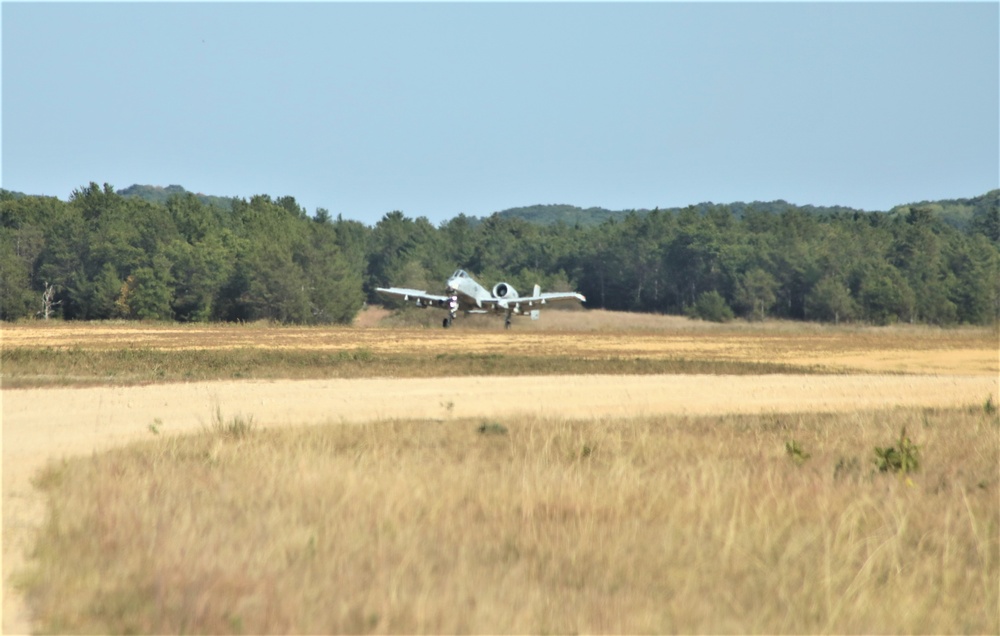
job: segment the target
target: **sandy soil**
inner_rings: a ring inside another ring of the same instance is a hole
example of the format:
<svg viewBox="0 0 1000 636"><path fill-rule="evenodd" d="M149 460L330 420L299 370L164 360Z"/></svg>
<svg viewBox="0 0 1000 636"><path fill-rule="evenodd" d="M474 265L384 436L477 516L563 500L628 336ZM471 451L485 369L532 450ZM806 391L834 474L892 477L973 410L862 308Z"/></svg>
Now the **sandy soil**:
<svg viewBox="0 0 1000 636"><path fill-rule="evenodd" d="M0 393L3 421L3 633L27 633L31 626L22 601L10 586L10 573L22 565L33 534L44 519L44 503L31 487L31 476L49 460L89 453L153 435L151 424L163 435L179 434L207 427L218 409L226 419L241 414L266 427L329 422L355 422L391 418L506 418L525 412L559 417L651 416L676 413L711 414L748 412L845 411L901 405L938 406L981 404L989 394L999 403L996 341L989 332L909 330L887 331L854 330L708 329L691 330L679 324L675 329L582 334L524 330L516 334L484 330L272 329L257 327L143 327L112 325L81 328L62 324L3 327L3 346L38 346L211 348L243 346L425 351L429 354L446 348L480 352L526 350L593 357L614 356L700 358L775 361L872 372L906 372L913 375L623 376L471 377L460 378L210 382L153 386L4 390Z"/></svg>

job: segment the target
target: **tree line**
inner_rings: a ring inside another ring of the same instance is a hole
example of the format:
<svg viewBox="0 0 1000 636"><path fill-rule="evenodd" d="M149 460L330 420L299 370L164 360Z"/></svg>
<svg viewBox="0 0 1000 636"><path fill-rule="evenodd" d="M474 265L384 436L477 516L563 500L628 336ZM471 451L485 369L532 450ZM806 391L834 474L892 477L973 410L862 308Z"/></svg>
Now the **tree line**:
<svg viewBox="0 0 1000 636"><path fill-rule="evenodd" d="M689 315L711 320L780 318L832 322L857 321L880 325L901 321L942 325L995 323L1000 315L1000 224L995 191L985 209L962 228L944 222L930 205L915 205L891 214L841 210L819 214L787 203L777 212L766 204L712 205L611 215L599 224L534 223L517 216L498 214L482 219L460 215L439 225L391 211L373 226L332 216L321 208L312 217L291 197L228 198L225 205L213 205L188 192L171 192L160 202L125 195L110 186L92 183L73 192L70 201L0 192L0 319L13 320L41 316L86 320L114 318L189 321L270 321L308 323L349 323L366 302L385 302L373 289L388 285L436 290L456 267L466 268L487 285L502 280L523 291L538 283L546 290L583 292L591 308Z"/></svg>

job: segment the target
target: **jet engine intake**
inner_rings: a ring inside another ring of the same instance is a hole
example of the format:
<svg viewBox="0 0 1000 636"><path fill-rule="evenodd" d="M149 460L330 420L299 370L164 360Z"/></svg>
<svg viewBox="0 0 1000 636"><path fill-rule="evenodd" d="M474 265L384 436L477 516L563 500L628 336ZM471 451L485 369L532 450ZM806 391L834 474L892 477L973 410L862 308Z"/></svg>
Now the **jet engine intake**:
<svg viewBox="0 0 1000 636"><path fill-rule="evenodd" d="M518 298L518 292L510 285L501 281L495 285L492 290L493 296L497 298L510 299Z"/></svg>

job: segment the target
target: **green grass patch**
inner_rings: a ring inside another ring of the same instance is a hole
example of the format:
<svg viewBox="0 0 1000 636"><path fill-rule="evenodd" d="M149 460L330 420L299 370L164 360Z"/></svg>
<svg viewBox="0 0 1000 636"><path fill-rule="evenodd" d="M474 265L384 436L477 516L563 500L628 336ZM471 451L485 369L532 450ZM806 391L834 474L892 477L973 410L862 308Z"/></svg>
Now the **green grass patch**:
<svg viewBox="0 0 1000 636"><path fill-rule="evenodd" d="M715 374L738 375L827 373L828 369L773 363L628 357L588 358L518 354L445 353L429 356L412 354L378 353L363 348L337 352L296 349L245 348L192 350L188 349L168 350L148 348L93 349L88 348L15 347L0 351L4 388L45 386L127 385L229 379L305 379L383 377L410 377L614 374L621 375L682 374Z"/></svg>

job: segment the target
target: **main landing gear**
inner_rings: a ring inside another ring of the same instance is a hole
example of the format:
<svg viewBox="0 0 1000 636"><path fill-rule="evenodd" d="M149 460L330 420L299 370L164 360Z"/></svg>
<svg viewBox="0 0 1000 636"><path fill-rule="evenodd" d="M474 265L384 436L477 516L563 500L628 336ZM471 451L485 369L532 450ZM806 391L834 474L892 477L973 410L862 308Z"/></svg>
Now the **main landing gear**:
<svg viewBox="0 0 1000 636"><path fill-rule="evenodd" d="M451 295L448 300L448 304L449 312L448 316L443 319L442 326L446 329L450 327L457 314L458 307L459 307L457 295Z"/></svg>

